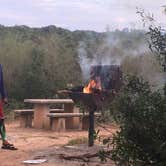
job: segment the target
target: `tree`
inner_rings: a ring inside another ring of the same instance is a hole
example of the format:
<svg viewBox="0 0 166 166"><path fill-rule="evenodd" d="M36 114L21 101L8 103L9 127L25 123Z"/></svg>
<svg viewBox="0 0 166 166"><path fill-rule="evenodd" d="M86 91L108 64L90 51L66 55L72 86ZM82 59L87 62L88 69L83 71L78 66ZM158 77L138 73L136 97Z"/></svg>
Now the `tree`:
<svg viewBox="0 0 166 166"><path fill-rule="evenodd" d="M44 66L44 55L42 51L36 48L35 47L32 51L28 60L24 66L24 68L22 72L22 76L20 77L22 84L20 88L22 89L22 96L20 93L20 97L24 99L25 98L43 98L47 96L48 94L47 90L47 86L49 86L47 83Z"/></svg>
<svg viewBox="0 0 166 166"><path fill-rule="evenodd" d="M128 76L124 81L124 85L121 91L117 96L114 102L112 107L114 111L113 113L115 121L119 124L120 128L114 136L112 140L107 139L106 144L112 145L113 149L109 152L100 153L102 158L110 158L115 161L115 164L121 166L127 165L130 166L136 166L140 165L145 166L166 166L166 136L165 131L166 113L165 114L166 106L166 95L164 95L159 91L152 91L148 82L142 81L144 80L135 76ZM165 72L166 60L166 32L159 27L153 26L152 23L149 27L149 30L147 34L149 38L148 39L149 47L159 61ZM141 16L144 23L147 21L153 22L153 15L145 14L144 10L138 11Z"/></svg>
<svg viewBox="0 0 166 166"><path fill-rule="evenodd" d="M165 80L164 91L166 96L166 30L161 28L161 27L154 24L154 19L153 14L148 14L142 9L137 8L137 13L140 14L141 17L143 22L143 25L145 25L147 24L149 28L148 27L149 31L147 32L147 36L149 37L147 41L148 41L150 50L155 53L155 55L159 61L161 65L162 66L165 73ZM166 7L164 6L163 5L164 11L165 14Z"/></svg>
<svg viewBox="0 0 166 166"><path fill-rule="evenodd" d="M159 166L157 165L164 166L166 163L166 159L165 154L166 156L165 144L166 136L165 134L166 130L165 126L166 118L165 113L166 107L165 102L166 104L166 96L164 96L158 91L152 92L148 83L139 78L133 76L127 78L123 89L117 97L117 99L114 104L114 108L116 111L114 115L116 121L120 126L120 131L114 136L112 144L113 144L113 149L111 152L111 156L114 161L119 165L152 165Z"/></svg>

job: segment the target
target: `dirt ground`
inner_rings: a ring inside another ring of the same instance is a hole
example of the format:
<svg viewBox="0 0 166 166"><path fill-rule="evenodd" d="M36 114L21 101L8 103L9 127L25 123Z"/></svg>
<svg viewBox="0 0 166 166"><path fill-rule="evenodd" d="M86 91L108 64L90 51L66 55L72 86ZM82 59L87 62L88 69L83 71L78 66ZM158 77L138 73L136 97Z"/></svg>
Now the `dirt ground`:
<svg viewBox="0 0 166 166"><path fill-rule="evenodd" d="M98 150L99 145L98 144L91 148L87 147L87 145L71 146L65 146L69 141L75 138L86 137L87 137L88 133L87 131L74 131L60 132L56 132L45 130L36 129L30 128L20 128L18 122L7 122L6 125L8 140L14 144L18 149L19 150L15 151L0 149L0 166L18 166L33 165L35 164L26 164L22 162L26 160L39 159L46 159L47 161L41 164L37 164L35 165L45 166L102 166L113 166L113 162L109 161L108 163L103 163L105 164L99 162L98 158L94 158L88 162L87 161L75 160L66 160L59 157L64 154L69 154L88 153L92 150L94 152ZM105 130L101 129L100 135L105 136L110 136L110 132L106 131L108 130L112 132L113 134L116 130L116 127L110 126Z"/></svg>

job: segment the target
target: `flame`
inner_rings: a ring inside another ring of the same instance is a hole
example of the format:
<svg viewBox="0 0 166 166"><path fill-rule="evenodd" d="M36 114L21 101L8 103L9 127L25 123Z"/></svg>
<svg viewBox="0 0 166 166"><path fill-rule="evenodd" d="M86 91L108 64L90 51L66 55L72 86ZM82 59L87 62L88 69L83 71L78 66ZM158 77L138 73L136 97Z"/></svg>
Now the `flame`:
<svg viewBox="0 0 166 166"><path fill-rule="evenodd" d="M93 93L95 89L96 90L102 90L101 85L101 83L100 78L95 78L97 79L91 79L87 86L85 88L84 86L83 93Z"/></svg>

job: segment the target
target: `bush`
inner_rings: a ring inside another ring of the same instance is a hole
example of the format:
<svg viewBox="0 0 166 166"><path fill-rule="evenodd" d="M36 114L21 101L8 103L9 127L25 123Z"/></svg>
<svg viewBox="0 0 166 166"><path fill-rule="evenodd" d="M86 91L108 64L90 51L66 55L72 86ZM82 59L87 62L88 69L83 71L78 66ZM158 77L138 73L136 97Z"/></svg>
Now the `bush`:
<svg viewBox="0 0 166 166"><path fill-rule="evenodd" d="M113 105L114 111L114 118L120 126L120 130L115 134L111 143L113 147L109 157L113 159L117 165L133 165L131 166L143 165L148 166L146 165L165 166L166 164L166 96L162 95L159 91L153 92L151 90L149 84L141 79L134 76L129 76L126 81L124 87L121 92L117 97Z"/></svg>

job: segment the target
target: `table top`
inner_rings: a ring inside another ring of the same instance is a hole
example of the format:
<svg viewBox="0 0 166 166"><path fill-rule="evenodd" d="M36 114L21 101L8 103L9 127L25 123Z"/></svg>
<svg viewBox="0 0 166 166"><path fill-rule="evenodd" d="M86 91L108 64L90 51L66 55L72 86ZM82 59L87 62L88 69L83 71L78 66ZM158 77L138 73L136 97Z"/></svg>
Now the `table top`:
<svg viewBox="0 0 166 166"><path fill-rule="evenodd" d="M72 99L24 99L25 104L26 103L41 104L61 104L74 103Z"/></svg>

